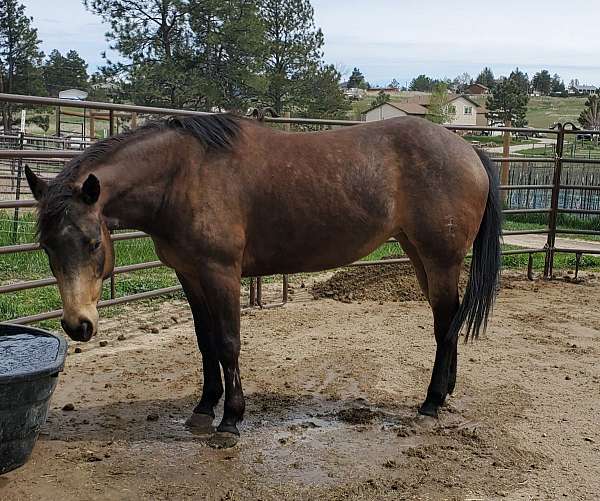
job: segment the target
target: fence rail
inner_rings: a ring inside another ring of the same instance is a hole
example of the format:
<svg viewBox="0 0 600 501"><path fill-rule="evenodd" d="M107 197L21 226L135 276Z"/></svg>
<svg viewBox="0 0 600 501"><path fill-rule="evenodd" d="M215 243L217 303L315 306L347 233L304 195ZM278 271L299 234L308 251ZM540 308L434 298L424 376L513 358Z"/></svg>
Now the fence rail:
<svg viewBox="0 0 600 501"><path fill-rule="evenodd" d="M505 250L504 255L528 255L528 277L532 275L533 255L545 254L544 277L552 277L555 253L574 253L577 271L582 254L599 254L593 249L575 249L555 246L556 236L564 234L587 235L600 235L600 231L586 230L565 230L557 227L560 214L576 214L584 217L600 215L600 205L593 208L581 207L575 193L597 193L600 189L600 170L592 177L588 174L574 173L573 168L581 170L583 166L600 166L600 159L572 157L563 154L566 138L574 134L599 135L599 131L572 130L558 123L553 129L473 126L448 126L447 128L458 133L468 132L535 133L557 138L551 150L552 156L524 156L506 155L493 157L503 175L503 183L500 188L509 203L503 214L544 214L548 216L548 226L542 229L505 231L503 235L546 235L546 244L540 247ZM38 137L22 134L0 137L0 187L3 181L11 181L14 198L0 201L0 210L12 210L17 222L21 211L33 209L37 205L22 180L24 162L28 162L38 171L50 176L55 175L66 161L79 155L82 147L96 138L66 138ZM188 110L70 100L5 94L0 94L0 101L27 105L56 107L58 112L64 107L108 111L109 131L114 134L116 125L116 112L157 115L205 115L210 113ZM99 302L99 307L107 307L160 296L180 291L179 285L115 297L115 276L162 267L161 261L149 261L116 267L111 278L110 298ZM354 126L364 122L354 121L287 117L264 117L264 121L275 125L280 124L289 129L290 125L326 127ZM282 302L271 305L263 304L261 278L250 279L248 307L273 307L287 302L287 276L283 276ZM57 282L53 277L0 284L0 294L12 294L29 289L54 286ZM40 251L39 244L31 242L20 243L15 240L11 245L0 246L0 255L15 255ZM30 323L60 317L61 309L9 320L14 323ZM358 261L348 266L377 266L408 262L408 257L372 261ZM138 231L127 231L111 235L113 242L147 238L145 233Z"/></svg>

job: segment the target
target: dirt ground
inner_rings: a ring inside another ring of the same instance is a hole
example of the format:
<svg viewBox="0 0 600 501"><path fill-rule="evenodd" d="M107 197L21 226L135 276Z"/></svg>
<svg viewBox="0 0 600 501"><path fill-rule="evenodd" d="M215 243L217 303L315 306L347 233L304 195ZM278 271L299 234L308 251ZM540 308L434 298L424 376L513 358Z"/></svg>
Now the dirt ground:
<svg viewBox="0 0 600 501"><path fill-rule="evenodd" d="M600 281L590 276L580 285L571 281L533 282L508 274L488 332L477 342L460 346L458 388L436 423L415 418L417 407L425 395L434 354L431 315L427 303L387 294L377 298L376 287L347 297L314 300L307 287L293 284L292 304L280 309L254 311L243 316L242 378L248 400L241 441L234 449L214 450L183 426L198 397L201 379L200 364L188 307L180 301L130 307L124 315L103 321L100 336L84 346L71 343L65 369L52 401L48 420L29 464L0 478L0 499L265 499L418 499L422 500L561 499L598 499L600 480ZM62 410L69 403L75 410Z"/></svg>

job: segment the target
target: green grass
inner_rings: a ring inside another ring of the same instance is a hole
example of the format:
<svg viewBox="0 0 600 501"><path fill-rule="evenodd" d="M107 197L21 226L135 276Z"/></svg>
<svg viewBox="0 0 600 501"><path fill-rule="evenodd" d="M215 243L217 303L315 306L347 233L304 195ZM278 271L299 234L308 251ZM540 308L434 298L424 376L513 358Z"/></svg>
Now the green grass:
<svg viewBox="0 0 600 501"><path fill-rule="evenodd" d="M576 124L580 114L584 107L586 97L569 97L565 98L555 97L531 97L529 101L527 114L528 126L536 128L547 128L557 122L572 122Z"/></svg>

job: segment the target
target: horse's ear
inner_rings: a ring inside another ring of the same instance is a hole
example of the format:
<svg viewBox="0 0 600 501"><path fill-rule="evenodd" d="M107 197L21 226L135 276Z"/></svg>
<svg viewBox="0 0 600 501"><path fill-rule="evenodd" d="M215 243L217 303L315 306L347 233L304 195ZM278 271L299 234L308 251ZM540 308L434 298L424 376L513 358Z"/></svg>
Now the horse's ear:
<svg viewBox="0 0 600 501"><path fill-rule="evenodd" d="M100 193L100 183L97 177L93 174L89 174L88 178L84 182L81 189L81 196L84 202L89 205L92 205L96 203L99 197Z"/></svg>
<svg viewBox="0 0 600 501"><path fill-rule="evenodd" d="M48 186L46 181L37 176L29 167L28 165L25 165L25 172L26 178L32 193L35 199L39 201L45 194Z"/></svg>

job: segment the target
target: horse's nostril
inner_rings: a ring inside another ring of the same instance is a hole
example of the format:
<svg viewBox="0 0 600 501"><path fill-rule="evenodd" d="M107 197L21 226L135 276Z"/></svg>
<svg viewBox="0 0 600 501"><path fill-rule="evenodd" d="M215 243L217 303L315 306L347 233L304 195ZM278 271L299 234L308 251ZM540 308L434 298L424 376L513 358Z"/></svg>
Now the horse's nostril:
<svg viewBox="0 0 600 501"><path fill-rule="evenodd" d="M88 320L83 320L81 324L81 336L83 341L89 341L91 338L93 334L93 327L92 323Z"/></svg>

